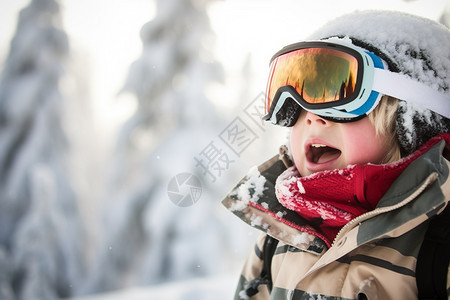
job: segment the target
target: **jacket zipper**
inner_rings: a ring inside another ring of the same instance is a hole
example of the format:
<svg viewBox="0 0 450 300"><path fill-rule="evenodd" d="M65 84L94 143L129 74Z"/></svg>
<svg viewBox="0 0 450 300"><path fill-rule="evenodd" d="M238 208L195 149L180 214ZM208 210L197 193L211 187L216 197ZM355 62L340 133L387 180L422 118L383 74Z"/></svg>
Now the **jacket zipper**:
<svg viewBox="0 0 450 300"><path fill-rule="evenodd" d="M413 200L421 193L433 182L438 178L438 173L434 172L427 177L422 185L408 197L399 203L388 207L379 208L372 211L359 216L348 223L341 229L331 245L333 246L350 230L358 223L363 221L376 215L387 212L392 211L403 206L407 204ZM298 282L300 282L312 273L326 265L322 264L319 266L314 266L307 272L302 276Z"/></svg>

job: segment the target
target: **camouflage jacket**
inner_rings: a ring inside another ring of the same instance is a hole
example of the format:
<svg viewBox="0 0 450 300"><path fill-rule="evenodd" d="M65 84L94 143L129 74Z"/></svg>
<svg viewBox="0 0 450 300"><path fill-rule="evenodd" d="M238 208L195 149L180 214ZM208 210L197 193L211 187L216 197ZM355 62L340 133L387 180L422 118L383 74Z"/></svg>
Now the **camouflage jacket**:
<svg viewBox="0 0 450 300"><path fill-rule="evenodd" d="M276 179L290 164L282 147L281 153L249 173L223 201L225 206L244 221L262 231L244 266L234 299L417 299L417 288L415 274L417 258L430 218L442 212L450 200L450 145L447 139L439 142L410 164L396 180L380 201L376 209L360 216L343 227L330 247L318 237L298 230L296 225L306 222L295 213L281 206L275 197L274 188ZM271 265L273 287L270 293L265 285L261 285L257 294L249 298L243 295L242 291L248 282L260 275L263 265L262 254L263 244L267 234L279 240ZM447 289L450 285L450 276L447 276Z"/></svg>

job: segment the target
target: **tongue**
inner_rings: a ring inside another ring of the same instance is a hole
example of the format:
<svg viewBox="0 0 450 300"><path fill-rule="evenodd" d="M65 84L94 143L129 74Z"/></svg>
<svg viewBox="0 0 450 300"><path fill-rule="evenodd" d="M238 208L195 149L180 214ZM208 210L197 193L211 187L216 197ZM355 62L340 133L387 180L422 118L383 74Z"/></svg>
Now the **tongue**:
<svg viewBox="0 0 450 300"><path fill-rule="evenodd" d="M319 158L318 157L317 163L324 163L332 160L340 156L340 151L335 149L332 149L334 150L324 152Z"/></svg>
<svg viewBox="0 0 450 300"><path fill-rule="evenodd" d="M314 163L319 163L317 164L324 163L330 161L339 157L341 153L342 152L338 150L333 148L327 147L323 147L325 148L321 148L314 151L313 160Z"/></svg>

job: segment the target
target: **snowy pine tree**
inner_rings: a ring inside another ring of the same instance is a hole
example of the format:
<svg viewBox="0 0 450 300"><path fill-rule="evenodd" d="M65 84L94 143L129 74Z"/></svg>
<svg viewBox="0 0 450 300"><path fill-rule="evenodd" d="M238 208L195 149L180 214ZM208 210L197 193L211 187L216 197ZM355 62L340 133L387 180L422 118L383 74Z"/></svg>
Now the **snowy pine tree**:
<svg viewBox="0 0 450 300"><path fill-rule="evenodd" d="M215 187L203 179L203 193L199 202L188 208L180 208L170 201L167 192L169 180L181 172L189 172L201 176L201 169L197 168L194 158L224 127L224 123L204 92L209 85L220 82L223 76L221 66L215 61L212 49L213 36L206 10L207 2L190 0L159 0L157 4L157 13L154 19L144 25L141 31L143 50L141 57L131 65L129 75L123 91L134 94L138 102L136 112L123 126L118 137L116 159L112 167L111 183L103 203L105 210L103 251L99 255L95 278L88 280L91 284L87 291L100 291L114 289L133 284L150 284L222 272L226 266L225 253L230 253L225 236L230 233L220 215L226 213L220 206L220 195L211 192Z"/></svg>
<svg viewBox="0 0 450 300"><path fill-rule="evenodd" d="M56 299L69 296L76 285L82 265L81 242L82 234L75 195L70 183L70 173L66 166L67 141L63 128L64 103L59 88L59 83L63 75L64 61L69 51L68 38L61 28L61 19L59 3L55 0L32 0L29 5L20 12L18 24L4 68L1 75L0 88L0 279L1 296L5 291L17 299Z"/></svg>
<svg viewBox="0 0 450 300"><path fill-rule="evenodd" d="M439 21L443 24L449 28L450 28L450 2L448 2L446 6L445 6Z"/></svg>

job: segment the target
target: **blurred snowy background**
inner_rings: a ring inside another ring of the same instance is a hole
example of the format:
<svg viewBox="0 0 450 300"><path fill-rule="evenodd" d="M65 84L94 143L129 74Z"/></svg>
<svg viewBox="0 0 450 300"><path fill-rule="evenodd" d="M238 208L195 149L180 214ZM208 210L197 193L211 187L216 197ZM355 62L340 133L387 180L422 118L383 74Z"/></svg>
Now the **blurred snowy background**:
<svg viewBox="0 0 450 300"><path fill-rule="evenodd" d="M446 0L384 0L374 1L342 0L291 1L217 0L0 0L0 69L0 300L46 300L72 298L88 300L137 299L231 299L243 262L257 234L222 208L219 202L245 173L247 169L274 155L286 137L285 130L264 125L258 119L269 59L273 53L286 44L306 38L313 30L334 17L359 9L380 8L410 12L450 24L450 2ZM168 191L189 196L189 185L178 182L180 191L168 184L179 174L194 174L200 181L194 203L186 208L175 204Z"/></svg>

